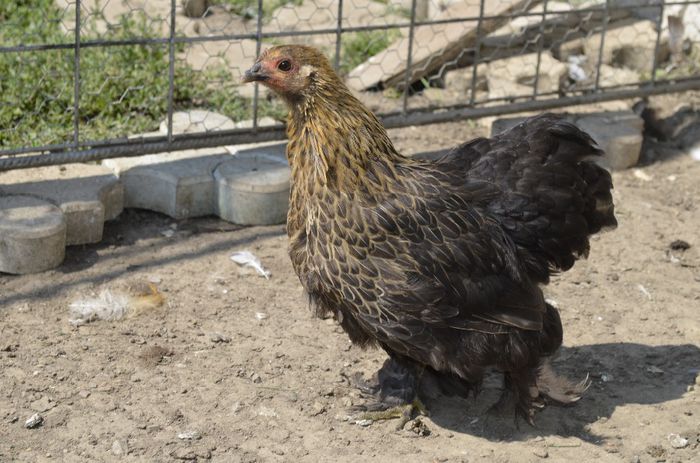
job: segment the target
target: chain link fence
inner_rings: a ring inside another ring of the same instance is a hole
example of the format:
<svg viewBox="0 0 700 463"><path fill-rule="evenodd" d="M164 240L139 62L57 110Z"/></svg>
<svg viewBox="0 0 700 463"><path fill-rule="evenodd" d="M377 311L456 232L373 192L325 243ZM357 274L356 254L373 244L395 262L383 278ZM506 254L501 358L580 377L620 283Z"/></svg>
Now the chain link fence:
<svg viewBox="0 0 700 463"><path fill-rule="evenodd" d="M284 42L315 45L325 51L352 90L391 127L429 123L700 89L700 1L620 0L557 1L505 0L17 0L0 5L0 170L279 139L284 139L284 106L261 86L240 86L240 77L263 48Z"/></svg>

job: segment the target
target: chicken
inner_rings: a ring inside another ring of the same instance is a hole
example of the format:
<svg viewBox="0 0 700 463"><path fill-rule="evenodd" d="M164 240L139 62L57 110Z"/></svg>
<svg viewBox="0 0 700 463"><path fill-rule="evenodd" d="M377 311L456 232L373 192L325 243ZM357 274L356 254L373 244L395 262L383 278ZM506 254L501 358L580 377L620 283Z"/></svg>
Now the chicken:
<svg viewBox="0 0 700 463"><path fill-rule="evenodd" d="M576 401L586 386L556 376L548 363L562 343L562 327L558 311L546 301L541 288L554 273L570 269L577 258L589 254L589 235L616 225L611 194L611 175L590 160L603 153L588 135L556 115L546 114L528 119L507 132L489 139L481 138L459 145L438 161L410 159L398 153L380 122L345 86L322 53L308 46L276 46L264 52L244 75L244 82L259 82L276 92L289 106L287 156L293 173L287 225L292 265L320 315L333 314L353 342L361 346L379 346L390 356L378 375L378 383L367 388L380 398L366 417L405 417L415 408L420 409L419 394L427 379L451 395L477 393L484 374L492 368L504 374L504 392L495 409L510 408L529 421L546 398L565 403Z"/></svg>

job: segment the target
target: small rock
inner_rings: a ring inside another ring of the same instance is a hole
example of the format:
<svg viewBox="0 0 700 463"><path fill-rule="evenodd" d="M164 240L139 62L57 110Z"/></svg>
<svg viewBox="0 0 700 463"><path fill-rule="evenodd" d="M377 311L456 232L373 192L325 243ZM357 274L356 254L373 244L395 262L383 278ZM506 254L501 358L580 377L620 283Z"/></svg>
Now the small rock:
<svg viewBox="0 0 700 463"><path fill-rule="evenodd" d="M316 401L317 402L314 402L310 409L310 416L316 416L321 414L325 412L326 410L325 406L320 402Z"/></svg>
<svg viewBox="0 0 700 463"><path fill-rule="evenodd" d="M641 169L636 169L633 171L633 175L637 178L644 181L649 181L653 180L653 177L652 177Z"/></svg>
<svg viewBox="0 0 700 463"><path fill-rule="evenodd" d="M203 448L193 448L185 447L176 449L170 454L174 459L181 460L196 460L200 459L207 460L211 458L211 453L209 449Z"/></svg>
<svg viewBox="0 0 700 463"><path fill-rule="evenodd" d="M652 445L648 447L647 446L646 451L651 457L656 458L661 458L665 456L666 452L664 448L659 445Z"/></svg>
<svg viewBox="0 0 700 463"><path fill-rule="evenodd" d="M24 426L28 429L33 429L38 427L42 424L44 420L42 416L40 414L36 413L26 420Z"/></svg>
<svg viewBox="0 0 700 463"><path fill-rule="evenodd" d="M43 396L43 397L37 400L33 401L30 405L31 409L32 409L38 412L45 412L55 407L56 403L51 401L47 396Z"/></svg>
<svg viewBox="0 0 700 463"><path fill-rule="evenodd" d="M367 427L372 425L373 424L373 420L369 419L364 419L360 420L356 420L355 423L357 425L363 427Z"/></svg>
<svg viewBox="0 0 700 463"><path fill-rule="evenodd" d="M258 414L259 416L272 417L277 417L277 414L275 410L267 407L260 407Z"/></svg>
<svg viewBox="0 0 700 463"><path fill-rule="evenodd" d="M201 435L198 431L194 430L190 430L192 431L185 431L177 434L178 439L185 440L197 440L201 439Z"/></svg>
<svg viewBox="0 0 700 463"><path fill-rule="evenodd" d="M679 250L684 251L690 248L691 246L688 242L678 239L680 240L675 240L671 242L669 246L671 250Z"/></svg>
<svg viewBox="0 0 700 463"><path fill-rule="evenodd" d="M259 374L255 373L253 373L250 377L250 378L252 381L252 382L257 384L262 382L262 379Z"/></svg>
<svg viewBox="0 0 700 463"><path fill-rule="evenodd" d="M533 449L533 454L538 457L543 458L548 458L549 455L547 449L543 448L539 448L534 450Z"/></svg>
<svg viewBox="0 0 700 463"><path fill-rule="evenodd" d="M603 382L611 382L613 379L613 375L609 374L603 373L600 377Z"/></svg>
<svg viewBox="0 0 700 463"><path fill-rule="evenodd" d="M652 366L647 367L646 370L649 373L656 376L660 376L664 374L664 370L652 365Z"/></svg>
<svg viewBox="0 0 700 463"><path fill-rule="evenodd" d="M260 321L261 321L268 318L270 316L266 313L262 312L256 312L255 314L255 318Z"/></svg>
<svg viewBox="0 0 700 463"><path fill-rule="evenodd" d="M111 448L112 453L116 456L122 456L128 454L129 451L127 443L125 440L115 440L112 445Z"/></svg>
<svg viewBox="0 0 700 463"><path fill-rule="evenodd" d="M677 434L672 433L668 435L668 439L672 447L676 449L681 449L687 447L689 443L689 440Z"/></svg>
<svg viewBox="0 0 700 463"><path fill-rule="evenodd" d="M84 399L89 397L91 393L89 393L91 392L86 390L82 390L78 392L79 397L80 397Z"/></svg>
<svg viewBox="0 0 700 463"><path fill-rule="evenodd" d="M0 348L0 351L5 352L14 352L18 349L19 345L20 344L15 344L9 343L11 344L7 344Z"/></svg>
<svg viewBox="0 0 700 463"><path fill-rule="evenodd" d="M231 338L221 333L215 332L213 332L209 334L209 338L211 342L216 343L229 343L231 340Z"/></svg>

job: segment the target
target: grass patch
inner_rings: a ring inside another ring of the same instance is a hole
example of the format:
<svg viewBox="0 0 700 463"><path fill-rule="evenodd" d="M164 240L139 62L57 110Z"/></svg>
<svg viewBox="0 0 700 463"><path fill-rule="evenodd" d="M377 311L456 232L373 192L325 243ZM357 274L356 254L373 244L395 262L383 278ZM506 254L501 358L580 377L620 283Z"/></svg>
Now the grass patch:
<svg viewBox="0 0 700 463"><path fill-rule="evenodd" d="M343 37L340 68L341 73L345 74L374 55L385 49L400 36L400 32L396 29L385 30L363 31L347 34Z"/></svg>
<svg viewBox="0 0 700 463"><path fill-rule="evenodd" d="M157 130L160 123L167 116L168 74L168 48L166 44L87 47L81 48L80 63L79 124L81 141L111 139ZM0 53L0 149L60 144L72 141L74 121L74 53L72 49ZM174 110L201 108L222 113L235 121L252 118L252 101L237 94L238 83L232 79L227 66L202 72L195 71L179 60L175 69ZM0 43L4 46L48 44L72 44L73 32L62 29L61 21L72 16L72 12L59 10L52 0L15 0L11 2L0 2ZM161 37L154 19L137 13L123 17L104 32L98 31L99 13L91 13L83 27L83 39L117 40ZM341 72L345 73L386 47L401 35L398 30L360 32L344 35L342 46ZM282 119L287 111L279 101L260 99L258 115ZM243 14L246 8L257 10L257 0L220 0L230 5L235 12ZM283 4L300 4L301 0L264 0L266 16ZM185 51L182 44L177 52Z"/></svg>
<svg viewBox="0 0 700 463"><path fill-rule="evenodd" d="M117 137L157 130L159 123L166 117L168 88L168 49L165 44L151 45L94 47L81 49L80 64L80 140L94 140ZM9 148L65 143L72 140L73 120L74 50L50 50L0 54L0 148ZM176 65L174 92L174 110L200 108L216 111L236 120L252 118L252 102L237 95L234 84L226 68L202 72L195 71L179 61ZM0 44L53 44L71 42L60 27L61 13L55 6L53 0L16 0L12 2L0 2ZM119 23L102 34L98 34L94 22L86 25L85 39L98 38L110 40L138 37L153 38L158 36L144 15L122 16ZM276 104L261 100L259 115L280 116L281 110Z"/></svg>

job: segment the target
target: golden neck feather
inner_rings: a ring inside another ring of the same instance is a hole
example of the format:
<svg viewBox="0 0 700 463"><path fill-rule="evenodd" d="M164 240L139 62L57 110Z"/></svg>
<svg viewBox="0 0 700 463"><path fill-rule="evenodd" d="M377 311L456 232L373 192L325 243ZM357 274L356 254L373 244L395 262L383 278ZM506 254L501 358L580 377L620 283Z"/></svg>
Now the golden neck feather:
<svg viewBox="0 0 700 463"><path fill-rule="evenodd" d="M393 163L406 159L398 154L379 120L335 77L332 81L316 80L308 96L294 103L290 103L291 110L288 119L288 157L294 176L301 175L317 182L326 187L335 187L339 189L352 189L364 184L369 173L380 164L393 170Z"/></svg>

